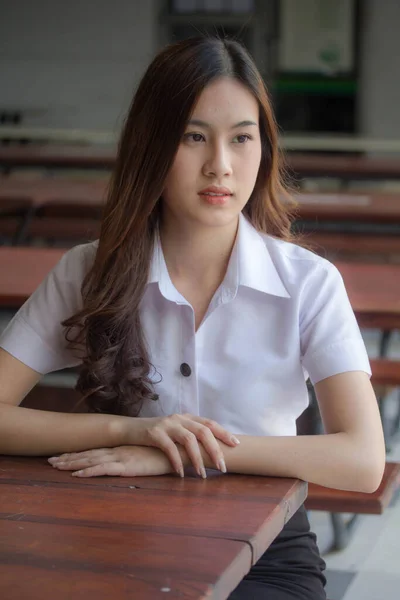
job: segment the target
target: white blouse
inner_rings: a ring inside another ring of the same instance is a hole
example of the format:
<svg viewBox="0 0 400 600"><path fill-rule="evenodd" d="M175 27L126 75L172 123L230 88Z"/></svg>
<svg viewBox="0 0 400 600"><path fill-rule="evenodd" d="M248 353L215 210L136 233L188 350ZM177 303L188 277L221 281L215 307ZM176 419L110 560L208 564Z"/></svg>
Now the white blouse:
<svg viewBox="0 0 400 600"><path fill-rule="evenodd" d="M193 308L171 283L159 241L155 247L148 282L141 304L141 318L152 364L152 378L159 400L149 400L143 406L140 416L156 416L187 412L213 418L232 432L250 435L295 435L297 418L308 405L307 378L314 384L327 377L347 371L363 371L371 375L366 349L339 272L330 262L301 247L261 234L241 214L237 238L224 280L216 292L202 323L196 333ZM0 338L0 346L31 368L43 374L80 364L67 348L61 323L82 307L81 282L94 258L98 242L73 247L66 254L14 317Z"/></svg>

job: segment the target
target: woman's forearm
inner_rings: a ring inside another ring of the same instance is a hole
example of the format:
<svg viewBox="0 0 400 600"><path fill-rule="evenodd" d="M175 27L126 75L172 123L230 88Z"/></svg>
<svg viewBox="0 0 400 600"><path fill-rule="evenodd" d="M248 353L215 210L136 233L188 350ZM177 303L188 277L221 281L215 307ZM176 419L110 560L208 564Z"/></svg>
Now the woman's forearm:
<svg viewBox="0 0 400 600"><path fill-rule="evenodd" d="M0 454L13 455L45 456L67 452L74 452L103 447L114 447L127 443L127 432L129 427L130 438L135 439L134 430L139 427L139 420L130 418L128 423L128 417L98 414L69 414L38 410L0 403Z"/></svg>
<svg viewBox="0 0 400 600"><path fill-rule="evenodd" d="M385 462L385 457L379 445L374 446L371 442L356 440L346 432L324 435L281 437L258 437L239 435L240 445L232 449L221 443L228 472L268 476L293 477L328 487L366 492L373 492L379 485L382 478ZM204 452L205 467L213 468Z"/></svg>

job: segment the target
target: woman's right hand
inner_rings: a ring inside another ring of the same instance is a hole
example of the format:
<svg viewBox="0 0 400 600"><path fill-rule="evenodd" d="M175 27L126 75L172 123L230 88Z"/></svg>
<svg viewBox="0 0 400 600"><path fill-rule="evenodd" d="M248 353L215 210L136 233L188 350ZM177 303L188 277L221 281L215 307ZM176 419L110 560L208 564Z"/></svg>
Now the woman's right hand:
<svg viewBox="0 0 400 600"><path fill-rule="evenodd" d="M223 453L217 440L234 447L240 443L237 438L213 420L189 414L174 414L166 417L138 418L139 433L135 437L134 445L140 445L157 447L167 455L175 471L182 477L184 476L184 465L177 444L181 444L199 476L206 478L206 473L199 443L203 446L206 452L217 469L225 473L226 469Z"/></svg>

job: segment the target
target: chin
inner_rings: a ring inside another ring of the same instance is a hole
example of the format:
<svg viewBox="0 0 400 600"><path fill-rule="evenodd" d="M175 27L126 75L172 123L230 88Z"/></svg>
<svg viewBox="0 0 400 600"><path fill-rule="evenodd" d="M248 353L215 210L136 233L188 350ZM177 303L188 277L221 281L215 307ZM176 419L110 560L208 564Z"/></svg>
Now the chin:
<svg viewBox="0 0 400 600"><path fill-rule="evenodd" d="M198 212L197 209L195 215L196 220L201 222L210 226L222 226L230 224L238 219L241 211L236 203L231 205L217 206L207 206L203 207Z"/></svg>
<svg viewBox="0 0 400 600"><path fill-rule="evenodd" d="M214 211L210 211L210 213L206 215L202 214L197 217L197 222L201 222L203 226L212 227L222 227L230 225L237 222L239 215L238 211L227 210L225 208L221 209L218 209Z"/></svg>

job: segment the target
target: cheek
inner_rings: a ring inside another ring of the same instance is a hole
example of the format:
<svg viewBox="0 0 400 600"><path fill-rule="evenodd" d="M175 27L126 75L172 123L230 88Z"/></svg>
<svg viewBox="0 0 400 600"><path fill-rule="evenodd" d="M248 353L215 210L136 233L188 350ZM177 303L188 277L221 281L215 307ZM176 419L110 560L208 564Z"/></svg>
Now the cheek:
<svg viewBox="0 0 400 600"><path fill-rule="evenodd" d="M261 150L254 149L246 158L247 159L240 162L240 167L243 178L250 185L254 185L257 177L261 162Z"/></svg>
<svg viewBox="0 0 400 600"><path fill-rule="evenodd" d="M166 188L178 187L182 187L182 185L188 177L189 173L193 170L193 160L189 160L188 154L178 152L174 162L168 175L166 179Z"/></svg>
<svg viewBox="0 0 400 600"><path fill-rule="evenodd" d="M169 172L167 177L165 181L165 191L171 191L176 193L176 188L180 186L179 185L181 181L181 175L180 177L181 170L177 164L175 163Z"/></svg>

